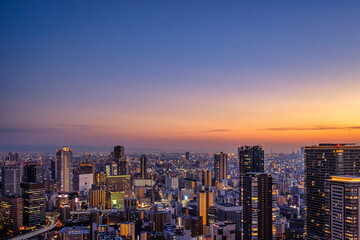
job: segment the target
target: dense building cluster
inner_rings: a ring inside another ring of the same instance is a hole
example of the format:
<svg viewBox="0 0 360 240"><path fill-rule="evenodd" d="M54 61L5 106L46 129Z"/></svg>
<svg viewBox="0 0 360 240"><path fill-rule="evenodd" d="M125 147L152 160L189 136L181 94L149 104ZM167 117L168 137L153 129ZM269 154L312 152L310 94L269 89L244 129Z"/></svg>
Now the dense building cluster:
<svg viewBox="0 0 360 240"><path fill-rule="evenodd" d="M18 235L36 239L69 239L166 240L237 239L241 240L262 239L358 239L359 227L358 223L359 213L358 198L360 183L360 147L355 145L337 144L321 144L317 146L302 147L297 153L287 154L265 153L261 146L240 146L235 154L217 153L213 154L187 153L152 153L146 154L126 153L124 146L115 146L112 153L77 153L67 147L57 150L55 154L49 153L2 153L0 213L0 232L2 240Z"/></svg>

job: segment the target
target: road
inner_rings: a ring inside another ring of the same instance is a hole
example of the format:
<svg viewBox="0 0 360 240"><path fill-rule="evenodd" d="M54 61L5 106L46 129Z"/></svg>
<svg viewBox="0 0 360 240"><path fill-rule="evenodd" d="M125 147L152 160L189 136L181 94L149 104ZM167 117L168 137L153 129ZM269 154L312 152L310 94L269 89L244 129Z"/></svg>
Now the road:
<svg viewBox="0 0 360 240"><path fill-rule="evenodd" d="M57 223L57 219L58 215L56 214L52 214L51 216L47 216L48 221L47 225L32 232L31 232L21 235L16 236L10 239L11 240L23 240L31 238L43 233L47 232L56 227Z"/></svg>

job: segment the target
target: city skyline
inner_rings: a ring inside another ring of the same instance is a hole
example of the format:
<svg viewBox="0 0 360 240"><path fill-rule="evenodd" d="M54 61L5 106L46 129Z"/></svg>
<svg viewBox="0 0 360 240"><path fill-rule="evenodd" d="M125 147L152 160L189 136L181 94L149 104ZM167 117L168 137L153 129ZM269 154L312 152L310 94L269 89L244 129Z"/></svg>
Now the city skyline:
<svg viewBox="0 0 360 240"><path fill-rule="evenodd" d="M120 143L129 149L169 151L216 152L236 152L237 146L263 144L266 153L297 151L301 146L332 142L359 142L360 130L360 101L359 90L360 23L358 16L359 3L352 0L350 5L334 1L307 2L251 3L202 1L198 2L161 2L150 4L145 2L73 3L56 2L35 4L19 1L3 1L0 10L0 62L1 66L0 83L0 148L4 150L30 146L76 146L111 147Z"/></svg>

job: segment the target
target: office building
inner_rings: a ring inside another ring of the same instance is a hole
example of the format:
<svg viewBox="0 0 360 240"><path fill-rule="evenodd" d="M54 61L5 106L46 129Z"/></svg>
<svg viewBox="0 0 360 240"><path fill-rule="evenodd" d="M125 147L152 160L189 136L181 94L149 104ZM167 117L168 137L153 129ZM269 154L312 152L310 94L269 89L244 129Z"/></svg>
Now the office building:
<svg viewBox="0 0 360 240"><path fill-rule="evenodd" d="M307 212L305 225L307 237L306 238L310 240L314 239L319 240L325 238L325 191L324 187L325 185L325 181L332 176L341 175L345 175L360 176L360 146L349 144L320 144L317 146L305 146L305 196Z"/></svg>
<svg viewBox="0 0 360 240"><path fill-rule="evenodd" d="M93 163L86 163L82 162L84 163L80 163L79 174L93 174L94 177L95 174L95 167Z"/></svg>
<svg viewBox="0 0 360 240"><path fill-rule="evenodd" d="M360 235L360 227L359 223L360 215L360 176L331 176L331 178L325 181L325 197L326 201L325 206L325 239L332 240L348 240L359 239Z"/></svg>
<svg viewBox="0 0 360 240"><path fill-rule="evenodd" d="M23 182L32 182L34 183L39 182L37 183L43 182L44 173L43 168L43 163L41 162L25 162L24 164L24 168L23 170L24 174L23 178Z"/></svg>
<svg viewBox="0 0 360 240"><path fill-rule="evenodd" d="M65 227L58 231L57 234L57 239L64 240L89 240L91 239L90 230L89 231L86 227L80 226L75 226L71 227Z"/></svg>
<svg viewBox="0 0 360 240"><path fill-rule="evenodd" d="M15 195L9 195L5 196L0 196L0 231L2 231L6 233L10 231L11 232L18 232L23 225L23 198L20 197Z"/></svg>
<svg viewBox="0 0 360 240"><path fill-rule="evenodd" d="M264 172L264 151L261 146L242 146L238 148L240 174L243 174L249 172Z"/></svg>
<svg viewBox="0 0 360 240"><path fill-rule="evenodd" d="M106 204L106 192L105 190L95 189L90 189L89 194L89 205L92 207L99 207L101 206L105 208Z"/></svg>
<svg viewBox="0 0 360 240"><path fill-rule="evenodd" d="M178 176L166 176L165 179L165 185L168 189L173 190L179 189L178 188Z"/></svg>
<svg viewBox="0 0 360 240"><path fill-rule="evenodd" d="M135 240L135 223L131 222L120 223L120 236L125 236L125 238L131 240Z"/></svg>
<svg viewBox="0 0 360 240"><path fill-rule="evenodd" d="M204 170L202 176L202 185L207 186L212 186L212 178L211 171L207 170Z"/></svg>
<svg viewBox="0 0 360 240"><path fill-rule="evenodd" d="M227 169L228 155L225 153L221 152L221 153L214 154L214 174L215 182L223 182L221 181L227 179Z"/></svg>
<svg viewBox="0 0 360 240"><path fill-rule="evenodd" d="M228 221L224 221L226 222L219 222L212 224L211 225L212 239L215 240L235 240L236 228L236 224L232 222Z"/></svg>
<svg viewBox="0 0 360 240"><path fill-rule="evenodd" d="M148 214L148 219L153 222L153 224L150 230L152 231L159 232L163 232L165 228L165 224L167 224L171 223L172 216L171 212L167 211L149 211Z"/></svg>
<svg viewBox="0 0 360 240"><path fill-rule="evenodd" d="M263 173L246 173L243 177L244 196L241 200L242 211L241 214L242 219L241 224L241 239L244 240L260 239L267 240L272 240L272 223L272 205L273 201L272 196L272 179L271 174Z"/></svg>
<svg viewBox="0 0 360 240"><path fill-rule="evenodd" d="M107 176L114 176L118 175L117 170L118 172L118 166L115 162L111 162L107 164L106 165L106 172Z"/></svg>
<svg viewBox="0 0 360 240"><path fill-rule="evenodd" d="M186 161L189 161L190 159L190 152L186 152Z"/></svg>
<svg viewBox="0 0 360 240"><path fill-rule="evenodd" d="M118 169L117 174L120 175L127 175L127 164L125 156L125 150L123 146L116 146L114 147L113 158L114 160L117 165Z"/></svg>
<svg viewBox="0 0 360 240"><path fill-rule="evenodd" d="M6 166L2 166L2 194L5 195L16 195L21 196L21 191L20 184L21 182L22 170L21 166L17 165L10 165Z"/></svg>
<svg viewBox="0 0 360 240"><path fill-rule="evenodd" d="M56 164L56 175L57 187L57 191L64 192L71 192L72 190L72 167L73 155L73 151L68 148L69 147L65 147L57 151L56 154L57 161Z"/></svg>
<svg viewBox="0 0 360 240"><path fill-rule="evenodd" d="M130 196L131 194L131 176L129 175L120 175L116 176L108 176L107 179L107 186L108 194L110 202L110 207L113 207L118 208L124 206L124 200L125 198Z"/></svg>
<svg viewBox="0 0 360 240"><path fill-rule="evenodd" d="M146 179L147 177L147 159L146 155L142 155L140 161L140 178L142 179Z"/></svg>
<svg viewBox="0 0 360 240"><path fill-rule="evenodd" d="M235 223L236 225L236 229L240 229L241 219L241 208L239 205L235 205L231 203L216 203L214 204L215 212L215 221L218 222L230 221Z"/></svg>
<svg viewBox="0 0 360 240"><path fill-rule="evenodd" d="M46 197L45 188L45 183L43 182L38 183L30 182L21 183L22 192L22 196L24 200L23 211L23 217L24 225L30 227L34 226L38 226L44 224L46 219L45 214L45 209L46 205L45 201Z"/></svg>
<svg viewBox="0 0 360 240"><path fill-rule="evenodd" d="M95 175L95 184L98 185L106 185L107 181L107 176L108 176L106 172L96 172Z"/></svg>
<svg viewBox="0 0 360 240"><path fill-rule="evenodd" d="M207 190L205 191L200 191L198 195L198 216L202 217L203 222L203 226L207 224L207 211L210 207L214 205L214 197L213 192Z"/></svg>
<svg viewBox="0 0 360 240"><path fill-rule="evenodd" d="M93 183L94 177L92 173L90 174L80 174L79 177L79 191L82 193L88 193L88 192L91 187Z"/></svg>

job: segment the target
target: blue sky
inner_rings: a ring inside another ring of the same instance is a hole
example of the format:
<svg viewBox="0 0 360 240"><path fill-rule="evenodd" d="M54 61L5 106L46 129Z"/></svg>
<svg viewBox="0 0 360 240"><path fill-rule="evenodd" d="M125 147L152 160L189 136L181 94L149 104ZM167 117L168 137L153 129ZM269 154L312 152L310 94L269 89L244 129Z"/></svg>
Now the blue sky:
<svg viewBox="0 0 360 240"><path fill-rule="evenodd" d="M265 128L288 127L310 127L316 125L346 126L360 124L358 116L351 113L350 103L358 102L355 91L359 87L360 33L360 3L356 1L277 1L272 3L264 1L247 2L243 1L76 1L0 1L0 93L1 129L0 144L22 145L51 143L67 144L114 145L124 143L132 147L175 149L183 148L216 150L231 149L238 144L248 144L262 142L279 150L286 151L299 145L325 140L352 140L359 137L358 132L342 135L330 133L318 138L304 136L296 142L294 134L289 137L291 143L287 143L286 136L258 132L255 137L241 129L251 129L255 132ZM300 108L306 112L309 107L314 105L318 108L325 103L333 105L338 104L344 107L344 119L334 118L329 106L304 120L300 121L298 116L289 117L289 109ZM202 127L202 132L220 129L227 129L230 136L220 135L199 136L196 130ZM281 120L275 118L268 122L269 110L274 111ZM190 132L169 137L163 135L169 132ZM264 117L264 122L256 122L260 115ZM140 136L143 132L156 137ZM260 110L255 114L250 106ZM82 125L88 128L69 127Z"/></svg>

